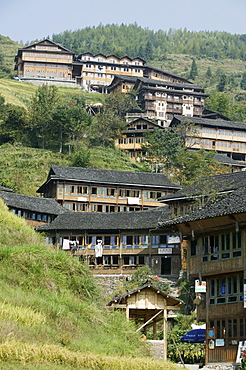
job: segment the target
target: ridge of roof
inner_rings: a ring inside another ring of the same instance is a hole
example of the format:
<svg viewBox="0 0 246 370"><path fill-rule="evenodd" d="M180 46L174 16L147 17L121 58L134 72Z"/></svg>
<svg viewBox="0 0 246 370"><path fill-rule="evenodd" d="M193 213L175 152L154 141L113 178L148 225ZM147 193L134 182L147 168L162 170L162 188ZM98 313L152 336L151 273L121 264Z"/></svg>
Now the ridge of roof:
<svg viewBox="0 0 246 370"><path fill-rule="evenodd" d="M200 86L193 83L189 83L173 82L164 80L160 80L152 79L144 77L138 77L137 80L141 81L144 83L150 83L162 85L173 86L183 86L191 88L196 88L204 90L204 88ZM171 90L170 91L171 93Z"/></svg>
<svg viewBox="0 0 246 370"><path fill-rule="evenodd" d="M240 171L206 177L205 177L195 182L191 185L185 188L179 190L173 194L169 194L159 199L165 203L177 199L191 198L193 197L205 195L209 195L210 193L215 191L219 193L234 190L245 184L246 180L246 171Z"/></svg>
<svg viewBox="0 0 246 370"><path fill-rule="evenodd" d="M164 296L174 301L175 302L173 303L184 304L184 303L181 299L174 297L169 294L168 294L159 287L156 287L152 282L147 280L142 286L136 288L131 291L121 294L119 294L115 295L112 299L107 305L108 306L109 306L117 301L119 301L130 295L137 293L140 289L140 291L147 288L151 288L157 292L157 291Z"/></svg>
<svg viewBox="0 0 246 370"><path fill-rule="evenodd" d="M0 196L3 200L7 206L19 208L27 210L32 211L51 214L57 215L62 213L66 213L70 212L65 208L60 205L55 199L38 197L25 195L12 192L4 191L0 191Z"/></svg>
<svg viewBox="0 0 246 370"><path fill-rule="evenodd" d="M242 122L236 122L220 119L212 119L201 117L187 117L178 115L174 115L174 116L170 124L170 128L171 127L175 124L175 120L180 121L190 121L195 124L202 124L211 126L224 127L230 128L233 129L242 129L246 130L246 123Z"/></svg>
<svg viewBox="0 0 246 370"><path fill-rule="evenodd" d="M187 79L178 75L174 74L171 72L169 72L165 70L159 69L161 68L154 67L147 65L143 66L147 69L151 69L156 71L159 72L172 76L176 78L182 79L183 80L187 82L188 83L193 83L191 82Z"/></svg>
<svg viewBox="0 0 246 370"><path fill-rule="evenodd" d="M47 180L36 192L41 192L44 185L48 182L55 179L63 179L75 181L83 181L92 183L94 182L106 184L119 184L131 186L139 186L162 187L168 187L174 189L180 189L180 186L173 183L167 178L167 176L161 173L146 172L124 171L113 170L94 168L86 168L78 167L60 166L53 164L50 169Z"/></svg>
<svg viewBox="0 0 246 370"><path fill-rule="evenodd" d="M159 227L170 227L178 224L190 222L200 220L218 217L230 215L235 214L246 213L246 186L237 189L216 199L215 201L210 201L203 207L190 213L174 218L167 220L163 220L158 223Z"/></svg>
<svg viewBox="0 0 246 370"><path fill-rule="evenodd" d="M61 214L53 221L49 224L41 226L38 226L37 231L53 230L118 230L150 229L154 229L158 227L158 221L164 218L167 219L171 216L171 209L167 206L161 206L149 210L128 212L96 213L98 212L72 212L68 214Z"/></svg>

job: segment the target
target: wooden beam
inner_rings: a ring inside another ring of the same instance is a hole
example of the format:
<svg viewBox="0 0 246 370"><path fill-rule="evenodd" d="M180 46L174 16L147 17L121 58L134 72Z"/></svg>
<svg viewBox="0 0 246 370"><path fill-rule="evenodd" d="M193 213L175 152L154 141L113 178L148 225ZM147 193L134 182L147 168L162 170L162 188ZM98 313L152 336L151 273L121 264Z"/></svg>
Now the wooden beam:
<svg viewBox="0 0 246 370"><path fill-rule="evenodd" d="M124 309L128 306L125 304L117 304L113 303L112 306L112 308L123 308L121 309L125 308Z"/></svg>
<svg viewBox="0 0 246 370"><path fill-rule="evenodd" d="M138 332L150 322L161 313L164 311L162 310L159 311L159 312L152 317L139 328L136 330L136 334Z"/></svg>
<svg viewBox="0 0 246 370"><path fill-rule="evenodd" d="M180 310L181 306L182 305L176 305L174 306L166 306L165 309L170 310Z"/></svg>
<svg viewBox="0 0 246 370"><path fill-rule="evenodd" d="M164 348L163 347L164 354L164 360L167 360L167 332L166 334L167 330L167 309L164 309L163 312L163 340L164 344L163 342Z"/></svg>

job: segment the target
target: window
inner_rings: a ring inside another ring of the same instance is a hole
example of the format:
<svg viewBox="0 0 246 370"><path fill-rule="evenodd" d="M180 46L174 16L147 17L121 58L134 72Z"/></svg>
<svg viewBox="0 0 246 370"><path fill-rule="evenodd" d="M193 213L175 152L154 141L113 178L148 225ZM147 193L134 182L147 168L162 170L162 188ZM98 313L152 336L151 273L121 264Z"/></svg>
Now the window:
<svg viewBox="0 0 246 370"><path fill-rule="evenodd" d="M84 195L88 194L88 187L84 186L79 186L78 185L77 190L78 195L83 194Z"/></svg>
<svg viewBox="0 0 246 370"><path fill-rule="evenodd" d="M118 263L118 256L112 256L112 264L114 265L118 265L119 261Z"/></svg>
<svg viewBox="0 0 246 370"><path fill-rule="evenodd" d="M123 260L124 265L129 265L130 258L128 257L130 256L125 256L124 255Z"/></svg>
<svg viewBox="0 0 246 370"><path fill-rule="evenodd" d="M210 305L219 304L233 303L238 302L243 302L243 275L232 275L234 276L223 277L210 280L209 287L210 301Z"/></svg>
<svg viewBox="0 0 246 370"><path fill-rule="evenodd" d="M141 238L141 246L144 247L148 247L149 240L149 236L147 235L142 235Z"/></svg>
<svg viewBox="0 0 246 370"><path fill-rule="evenodd" d="M96 195L97 195L97 188L96 187L92 187L91 192L91 194Z"/></svg>
<svg viewBox="0 0 246 370"><path fill-rule="evenodd" d="M197 240L191 240L191 246L190 250L191 252L191 256L196 256L198 253L198 249Z"/></svg>
<svg viewBox="0 0 246 370"><path fill-rule="evenodd" d="M61 195L59 196L63 195L63 185L58 185L58 195Z"/></svg>
<svg viewBox="0 0 246 370"><path fill-rule="evenodd" d="M87 211L88 209L88 205L85 203L75 203L75 210L77 211L81 211L79 212L83 211Z"/></svg>
<svg viewBox="0 0 246 370"><path fill-rule="evenodd" d="M138 264L140 265L144 265L144 256L139 256L138 259Z"/></svg>
<svg viewBox="0 0 246 370"><path fill-rule="evenodd" d="M158 248L159 244L159 237L160 239L159 235L152 235L152 248Z"/></svg>
<svg viewBox="0 0 246 370"><path fill-rule="evenodd" d="M230 258L235 257L241 257L242 254L241 249L241 232L240 231L236 232L225 233L216 235L207 236L202 238L202 246L203 262L221 260Z"/></svg>

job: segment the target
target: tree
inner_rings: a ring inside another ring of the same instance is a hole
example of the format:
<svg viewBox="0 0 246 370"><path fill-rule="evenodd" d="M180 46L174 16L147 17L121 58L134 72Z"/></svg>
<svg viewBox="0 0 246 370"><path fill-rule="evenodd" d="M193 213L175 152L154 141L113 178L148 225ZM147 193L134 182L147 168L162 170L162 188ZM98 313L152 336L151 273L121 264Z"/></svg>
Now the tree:
<svg viewBox="0 0 246 370"><path fill-rule="evenodd" d="M57 88L54 86L42 85L44 86L39 87L35 94L31 100L30 104L29 115L30 119L29 120L31 139L34 146L42 148L48 148L52 145L54 128L52 118L59 101Z"/></svg>
<svg viewBox="0 0 246 370"><path fill-rule="evenodd" d="M152 60L153 58L153 47L151 42L149 41L151 40L148 40L146 45L145 52L145 58L148 60Z"/></svg>
<svg viewBox="0 0 246 370"><path fill-rule="evenodd" d="M222 92L225 90L225 87L227 83L227 78L225 74L222 74L220 78L220 80L217 86L217 91Z"/></svg>
<svg viewBox="0 0 246 370"><path fill-rule="evenodd" d="M181 138L179 134L168 129L163 130L155 128L153 132L147 131L144 136L147 142L142 145L142 150L147 153L145 156L154 168L157 173L160 168L164 167L167 172L175 161L176 157L184 150L184 143Z"/></svg>
<svg viewBox="0 0 246 370"><path fill-rule="evenodd" d="M214 90L213 90L210 95L206 100L206 102L205 104L206 108L210 109L225 115L228 116L230 115L230 97L224 93L222 92L218 92Z"/></svg>
<svg viewBox="0 0 246 370"><path fill-rule="evenodd" d="M91 145L101 146L114 146L114 143L117 138L121 137L122 130L126 128L126 118L125 120L126 113L134 109L139 109L135 99L135 94L133 90L127 94L123 93L110 94L105 96L105 100L102 108L99 113L95 115L90 130L89 134Z"/></svg>
<svg viewBox="0 0 246 370"><path fill-rule="evenodd" d="M121 118L112 110L109 109L102 112L98 113L95 117L91 126L89 136L90 134L90 145L109 147L114 147L114 143L117 138L121 137L122 130L126 127L126 123L124 119Z"/></svg>
<svg viewBox="0 0 246 370"><path fill-rule="evenodd" d="M27 119L27 112L25 108L18 106L10 104L6 104L6 117L4 125L5 126L1 128L1 131L5 138L5 141L10 142L16 142L20 143L24 145L28 145L29 144L29 140L27 132L27 126L28 128Z"/></svg>
<svg viewBox="0 0 246 370"><path fill-rule="evenodd" d="M72 162L72 166L77 167L82 167L84 168L89 167L90 159L90 154L91 156L90 150L86 147L81 147L80 150L76 151L73 155Z"/></svg>
<svg viewBox="0 0 246 370"><path fill-rule="evenodd" d="M246 90L246 72L244 72L242 76L242 81L241 79L240 85L241 89Z"/></svg>
<svg viewBox="0 0 246 370"><path fill-rule="evenodd" d="M212 76L212 72L211 67L208 67L207 71L206 72L206 76L209 78L213 77Z"/></svg>
<svg viewBox="0 0 246 370"><path fill-rule="evenodd" d="M186 186L202 177L217 174L228 172L227 171L224 166L219 164L214 158L216 152L206 152L202 150L196 151L191 151L185 146L187 136L194 136L193 126L189 130L189 125L184 122L172 130L163 130L157 129L152 132L147 133L146 136L147 143L141 147L147 152L146 156L150 161L154 167L163 168L163 171L174 180L176 177L176 181L184 186Z"/></svg>
<svg viewBox="0 0 246 370"><path fill-rule="evenodd" d="M198 70L197 65L195 59L193 59L191 67L190 73L188 78L194 80L196 79L194 78L196 78L198 74Z"/></svg>
<svg viewBox="0 0 246 370"><path fill-rule="evenodd" d="M119 92L114 94L112 94L106 95L103 107L103 111L105 112L109 110L111 110L117 115L122 118L125 118L127 112L132 111L130 110L138 109L139 111L139 107L135 99L136 95L136 91L131 90L128 94Z"/></svg>

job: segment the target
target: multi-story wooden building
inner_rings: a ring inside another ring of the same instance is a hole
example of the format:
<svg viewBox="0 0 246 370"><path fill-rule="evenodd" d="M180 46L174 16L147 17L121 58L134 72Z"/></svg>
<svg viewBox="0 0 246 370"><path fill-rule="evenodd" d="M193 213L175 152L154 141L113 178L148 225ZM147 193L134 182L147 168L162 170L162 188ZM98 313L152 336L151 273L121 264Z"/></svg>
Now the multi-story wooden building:
<svg viewBox="0 0 246 370"><path fill-rule="evenodd" d="M80 54L74 63L77 67L81 66L81 87L87 91L97 91L105 93L107 92L107 88L113 80L116 75L120 75L127 78L130 77L143 77L145 61L141 58L137 57L135 58L131 58L127 56L120 58L115 55L106 56L102 54L98 54L94 55L90 53L84 53Z"/></svg>
<svg viewBox="0 0 246 370"><path fill-rule="evenodd" d="M190 83L171 82L162 80L156 80L144 78L138 78L133 88L138 92L137 98L141 109L143 110L148 118L156 119L161 126L168 127L174 115L180 115L188 117L201 117L205 99L209 95L204 93L204 89L197 85Z"/></svg>
<svg viewBox="0 0 246 370"><path fill-rule="evenodd" d="M159 199L160 204L162 203L169 206L172 211L172 217L182 216L185 214L202 207L212 198L213 199L218 196L232 192L239 188L244 186L246 182L246 171L238 171L240 172L227 173L219 175L212 176L199 180L193 184L178 191L173 194L169 194Z"/></svg>
<svg viewBox="0 0 246 370"><path fill-rule="evenodd" d="M180 83L187 83L191 84L191 82L185 78L182 77L174 74L170 72L154 67L146 65L144 67L144 77L148 79L160 80L164 80L169 82Z"/></svg>
<svg viewBox="0 0 246 370"><path fill-rule="evenodd" d="M16 193L9 191L11 189L2 188L2 191L0 188L0 197L12 212L20 217L23 217L26 221L29 226L36 227L37 225L49 223L54 220L57 215L63 213L68 213L69 211L56 202L54 199L50 199L24 195Z"/></svg>
<svg viewBox="0 0 246 370"><path fill-rule="evenodd" d="M158 220L170 217L170 208L165 206L149 210L136 212L101 213L71 212L69 214L59 215L52 223L37 228L38 231L45 232L49 240L53 240L57 249L62 249L83 260L88 264L95 274L130 274L140 266L147 265L152 268L154 274L159 276L168 275L178 276L180 269L180 237L172 235L172 231L168 228L164 230L158 230Z"/></svg>
<svg viewBox="0 0 246 370"><path fill-rule="evenodd" d="M225 154L235 160L245 161L246 157L246 123L240 122L233 122L223 119L211 119L199 117L192 117L174 116L170 125L171 128L183 122L191 123L196 128L186 140L186 144L191 148L195 150L197 149L212 150L218 153Z"/></svg>
<svg viewBox="0 0 246 370"><path fill-rule="evenodd" d="M48 198L53 198L66 208L73 211L98 212L110 212L133 211L141 210L159 206L157 199L166 194L179 190L180 186L172 183L164 174L157 174L148 172L118 171L91 168L69 167L53 165L50 170L46 182L39 188L37 192Z"/></svg>
<svg viewBox="0 0 246 370"><path fill-rule="evenodd" d="M76 81L73 75L73 62L75 53L47 39L43 40L26 47L18 49L18 53L15 58L15 71L16 69L20 80L34 83L40 85L45 83L48 84L70 86L75 86Z"/></svg>
<svg viewBox="0 0 246 370"><path fill-rule="evenodd" d="M142 145L146 140L143 134L147 131L153 131L155 128L160 129L164 129L156 123L145 118L138 118L133 120L128 124L127 129L122 132L122 137L116 140L116 146L125 152L126 152L129 157L134 161L138 162L144 158L145 153L142 148Z"/></svg>
<svg viewBox="0 0 246 370"><path fill-rule="evenodd" d="M227 185L220 181L221 191L217 190L220 195L215 201L210 200L203 208L200 204L197 210L183 209L191 197L187 192L185 200L185 193L179 195L179 199L173 200L173 205L179 203L178 217L160 222L159 226L165 228L170 227L185 239L187 247L187 278L194 282L196 289L196 297L194 302L197 306L197 320L206 322L207 331L206 346L206 363L236 362L239 343L246 340L245 297L245 286L246 270L245 265L246 243L246 197L245 176L243 171L228 175L224 175L224 180ZM200 187L198 193L202 194ZM226 182L230 177L231 181ZM207 186L211 186L210 181ZM182 213L180 207L183 207Z"/></svg>

